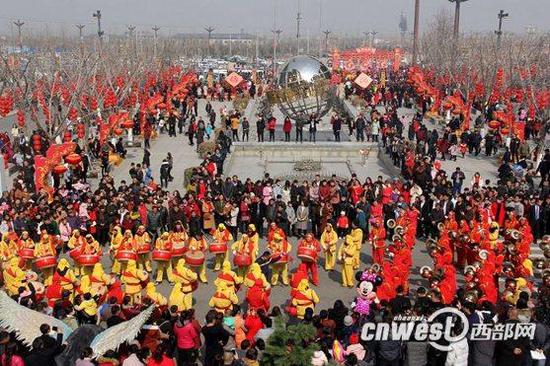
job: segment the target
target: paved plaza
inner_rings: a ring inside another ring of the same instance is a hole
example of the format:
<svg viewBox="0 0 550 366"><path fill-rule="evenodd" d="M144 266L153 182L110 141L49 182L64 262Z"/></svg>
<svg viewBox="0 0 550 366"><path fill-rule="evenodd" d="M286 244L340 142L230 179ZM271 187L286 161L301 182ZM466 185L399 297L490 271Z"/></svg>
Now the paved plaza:
<svg viewBox="0 0 550 366"><path fill-rule="evenodd" d="M151 144L151 165L154 176L158 181L160 164L167 153L171 152L174 158L174 167L172 173L174 180L169 183L168 189L184 191L183 182L185 169L197 165L201 162L193 146L189 145L186 135L179 135L175 137L170 137L166 134L160 134ZM336 299L341 299L348 304L352 301L355 295L355 291L341 287L341 267L338 263L335 271L328 273L321 268L325 258L321 256L319 263L320 285L315 289L321 298L320 308L331 306ZM494 158L488 159L481 156L477 158L459 158L457 162L443 161L442 166L447 172L451 172L459 165L465 172L467 179L464 185L469 184L470 177L478 170L483 177L491 180L495 179L496 163ZM389 179L396 176L395 170L385 162L389 159L378 159L378 147L374 146L374 152L369 155L365 168L360 165L356 167L358 175L362 178L368 176L374 178L379 175ZM213 284L216 274L213 270L212 255L207 254L207 262L209 283L200 285L194 296L197 313L201 319L208 309L208 302L215 289ZM410 283L413 289L419 286L427 286L427 281L421 278L418 273L421 266L434 264L425 249L425 243L418 241L414 249ZM137 163L141 162L143 155L142 148L130 148L127 159L119 166L113 168L112 173L117 183L124 179L129 180L128 171L132 162ZM243 181L249 176L257 180L262 170L257 168L258 160L237 159L231 163L239 167L234 170ZM272 290L271 299L272 305L283 305L289 298L289 287L278 285ZM370 246L364 243L362 251L361 260L363 267L372 263ZM293 237L289 240L293 247L292 253L295 259L290 265L290 269L294 270L300 262L296 256L297 239ZM288 149L303 149L310 142L302 144L277 142L276 144ZM161 293L168 296L172 287L165 281L157 287ZM205 100L199 100L199 116L205 116ZM240 300L244 301L246 290L242 288L238 294ZM213 106L217 112L223 104L219 102L212 102ZM266 242L263 238L260 243L260 253L266 248ZM410 110L400 110L400 114L410 115L414 112ZM108 269L110 265L108 258L103 258ZM251 120L251 127L256 125L253 116ZM240 148L247 150L246 144L240 144ZM231 103L226 103L228 110L232 109ZM251 141L250 147L258 144ZM255 131L251 131L251 136L255 135Z"/></svg>

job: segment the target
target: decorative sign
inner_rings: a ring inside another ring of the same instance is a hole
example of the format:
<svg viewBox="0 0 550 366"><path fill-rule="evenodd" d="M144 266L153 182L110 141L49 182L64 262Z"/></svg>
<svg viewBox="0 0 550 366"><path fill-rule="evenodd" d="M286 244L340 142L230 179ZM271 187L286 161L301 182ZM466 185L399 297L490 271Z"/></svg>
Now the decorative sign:
<svg viewBox="0 0 550 366"><path fill-rule="evenodd" d="M238 86L243 80L243 79L240 75L235 72L233 72L227 76L225 80L228 84L234 88Z"/></svg>
<svg viewBox="0 0 550 366"><path fill-rule="evenodd" d="M363 89L367 88L372 82L373 80L371 77L364 73L362 73L355 79L355 83Z"/></svg>

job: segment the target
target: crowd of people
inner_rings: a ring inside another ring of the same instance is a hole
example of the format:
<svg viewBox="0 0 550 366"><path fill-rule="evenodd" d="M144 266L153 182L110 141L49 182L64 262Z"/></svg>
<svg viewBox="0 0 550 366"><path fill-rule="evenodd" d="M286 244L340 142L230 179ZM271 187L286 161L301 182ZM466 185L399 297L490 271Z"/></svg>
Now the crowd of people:
<svg viewBox="0 0 550 366"><path fill-rule="evenodd" d="M172 101L180 114L151 116L143 134L145 153L143 164L132 165L128 179L116 185L110 171L110 153L126 154L119 138L100 147L96 136L75 151L84 159L64 176L54 175L54 196L35 190L32 150L24 138L13 144L22 161L12 189L2 194L0 228L3 290L20 305L59 319L75 330L87 323L109 328L133 318L151 304L157 308L135 340L97 356L89 346L81 349L76 365L224 365L272 365L274 354L289 360L290 365L324 365L331 361L347 365L532 365L545 363L531 359L531 350L548 355L550 335L550 272L535 276L546 267L550 251L550 151L531 150L528 143L513 136L505 142L477 130L457 135L459 123L449 120L440 138L438 130L429 131L420 111L409 124L396 110L415 98L402 78L396 77L384 90L362 96L373 108L355 118L334 115L331 122L337 140L343 124L358 141L379 141L401 172L401 178L349 179L316 176L306 181L282 181L267 174L260 181L223 176L223 163L232 143L223 131L216 135L216 149L193 171L183 192L168 189L174 160L168 155L160 168L160 184L156 186L147 156L150 138L166 129L171 137L183 132L186 125L190 145L213 133L218 119L211 105L207 104L207 123L201 118L196 103L199 87L184 101ZM385 323L399 316L427 316L448 305L464 312L470 324L537 323L535 338L506 341L452 341L449 351L442 351L423 341L362 341L361 328L367 322ZM45 324L39 328L42 335L25 346L8 330L0 334L1 366L48 365L65 350L61 331ZM460 167L447 173L435 159L479 154L483 140L488 157L501 148L503 152L496 182L477 173L468 184ZM355 301L336 300L331 308L319 309L319 296L331 296L321 289L318 270L333 272ZM232 140L247 139L249 124L237 114L221 110L221 125L232 132ZM413 253L423 241L434 265L421 267L421 286L413 288L409 279L415 267ZM195 319L194 291L207 283L214 283L205 319ZM284 307L271 303L270 294L274 286L288 286L289 297ZM87 180L88 167L97 158L104 167L96 189ZM547 261L532 262L531 244L539 242ZM310 116L310 140L315 141L317 119ZM274 140L275 121L261 121L270 132L270 139ZM479 128L490 118L490 110L480 112ZM156 288L161 282L171 285L168 297ZM289 142L292 125L290 120L284 122L285 139ZM307 361L296 361L305 350L311 350ZM213 271L206 271L207 256L213 258ZM295 126L296 141L302 141L301 126ZM296 328L308 336L290 338ZM296 254L299 265L292 269L290 258ZM385 112L377 111L376 105L385 105ZM368 263L363 260L365 252L371 255Z"/></svg>

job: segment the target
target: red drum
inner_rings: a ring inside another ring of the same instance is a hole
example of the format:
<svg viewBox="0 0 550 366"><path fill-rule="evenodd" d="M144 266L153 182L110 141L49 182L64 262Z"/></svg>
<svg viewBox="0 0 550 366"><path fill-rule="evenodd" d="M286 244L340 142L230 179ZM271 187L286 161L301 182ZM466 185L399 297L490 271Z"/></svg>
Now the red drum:
<svg viewBox="0 0 550 366"><path fill-rule="evenodd" d="M199 251L187 251L184 256L186 263L190 266L197 267L201 266L204 262L205 260L205 256L203 252Z"/></svg>
<svg viewBox="0 0 550 366"><path fill-rule="evenodd" d="M173 242L172 249L171 254L172 252L172 257L180 257L184 255L187 252L188 248L186 247L184 242Z"/></svg>
<svg viewBox="0 0 550 366"><path fill-rule="evenodd" d="M78 257L77 262L79 264L82 266L93 266L100 261L100 256L95 254L83 254Z"/></svg>
<svg viewBox="0 0 550 366"><path fill-rule="evenodd" d="M55 256L43 256L45 257L37 258L34 262L34 263L37 269L44 269L53 267L57 265L57 262Z"/></svg>
<svg viewBox="0 0 550 366"><path fill-rule="evenodd" d="M225 254L227 251L227 245L223 243L220 243L216 242L209 245L209 251L213 254Z"/></svg>
<svg viewBox="0 0 550 366"><path fill-rule="evenodd" d="M168 261L172 258L172 254L170 251L166 250L162 250L154 249L152 253L152 259L156 261Z"/></svg>
<svg viewBox="0 0 550 366"><path fill-rule="evenodd" d="M297 256L304 262L316 262L317 260L317 251L314 249L302 246L298 248L297 252Z"/></svg>
<svg viewBox="0 0 550 366"><path fill-rule="evenodd" d="M246 254L236 254L234 257L233 262L235 266L239 267L243 267L250 266L252 263L252 259L250 255Z"/></svg>
<svg viewBox="0 0 550 366"><path fill-rule="evenodd" d="M25 259L33 259L35 258L34 254L34 250L30 248L24 248L20 250L19 250L18 254L20 258Z"/></svg>
<svg viewBox="0 0 550 366"><path fill-rule="evenodd" d="M150 249L150 245L145 245L143 246L142 246L138 249L137 254L147 254L149 253L151 248Z"/></svg>
<svg viewBox="0 0 550 366"><path fill-rule="evenodd" d="M117 253L115 258L119 261L121 262L125 262L131 260L136 260L138 259L137 255L134 251L128 250L119 250Z"/></svg>
<svg viewBox="0 0 550 366"><path fill-rule="evenodd" d="M69 251L69 255L73 260L77 261L80 255L81 251L80 247L78 247Z"/></svg>

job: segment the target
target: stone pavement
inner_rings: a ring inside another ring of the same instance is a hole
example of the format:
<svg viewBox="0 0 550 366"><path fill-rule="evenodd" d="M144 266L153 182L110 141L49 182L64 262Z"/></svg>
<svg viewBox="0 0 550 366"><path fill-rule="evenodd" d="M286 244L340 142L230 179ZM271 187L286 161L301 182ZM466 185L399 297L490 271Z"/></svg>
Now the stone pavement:
<svg viewBox="0 0 550 366"><path fill-rule="evenodd" d="M193 147L189 146L185 135L179 135L172 139L166 134L162 134L152 143L151 156L152 169L156 179L159 174L159 166L168 151L174 155L174 167L173 171L174 181L169 184L168 190L182 189L183 175L184 170L188 167L197 165L200 161ZM338 264L335 271L328 273L321 268L324 259L322 255L319 262L320 286L315 288L321 300L318 309L330 307L336 299L341 299L347 304L351 303L356 293L353 289L343 288L340 284L341 276L340 271L342 267ZM472 175L474 171L480 171L483 177L493 177L496 167L493 161L483 157L475 158L468 157L455 162L443 161L443 167L449 171L453 171L455 166L461 166L468 176ZM200 320L208 310L208 302L215 289L213 283L216 275L212 270L212 256L207 254L209 284L201 284L194 294L195 306ZM427 254L424 243L419 241L415 247L413 255L413 266L410 279L411 287L427 286L427 281L421 278L418 274L420 267L424 265L432 265L432 261ZM121 179L128 179L128 171L130 162L141 162L142 156L142 150L137 149L130 149L129 158L111 172L118 183ZM373 153L369 157L369 165L359 174L374 177L381 175L388 177L392 175ZM289 299L289 288L279 285L272 290L271 301L273 305L283 305ZM364 244L361 257L362 268L372 263L370 245ZM242 173L238 175L244 179L253 171L252 162L241 161ZM160 292L168 297L171 287L166 281L158 286ZM204 116L205 100L199 100L199 114ZM297 242L296 238L290 238L293 249L293 257L296 258L296 250ZM289 143L288 149L301 149L301 144ZM244 300L246 291L242 288L238 294L240 301ZM290 269L294 270L300 262L295 259L290 265ZM212 103L218 114L221 104L217 102ZM260 244L261 251L266 247L266 243L263 239ZM404 110L399 113L413 114L411 110ZM241 147L245 150L249 149L244 142ZM251 119L251 129L255 124L255 119ZM255 135L255 131L251 131L251 137ZM231 105L227 105L228 110L232 109ZM237 159L234 164L240 164ZM105 265L109 265L107 258Z"/></svg>

